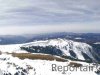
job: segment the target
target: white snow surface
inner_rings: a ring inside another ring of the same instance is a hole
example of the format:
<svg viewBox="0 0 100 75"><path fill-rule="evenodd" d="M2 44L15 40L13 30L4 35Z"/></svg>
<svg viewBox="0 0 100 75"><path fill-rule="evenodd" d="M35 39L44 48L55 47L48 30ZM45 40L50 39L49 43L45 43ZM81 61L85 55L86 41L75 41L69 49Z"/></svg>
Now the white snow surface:
<svg viewBox="0 0 100 75"><path fill-rule="evenodd" d="M84 38L78 37L74 38L78 40L82 39Z"/></svg>
<svg viewBox="0 0 100 75"><path fill-rule="evenodd" d="M24 75L85 75L83 74L88 75L97 75L94 71L90 71L82 72L80 70L71 72L72 71L66 71L65 74L62 73L62 71L52 71L52 64L56 64L57 66L61 65L59 66L66 66L72 61L63 62L51 61L47 60L49 61L45 60L34 60L26 59L22 60L16 57L13 57L9 55L4 54L0 55L0 69L1 73L0 74L4 74L2 75L6 74L11 75L9 74L14 75L16 74L17 75L16 73L18 73L18 75L22 75L23 72ZM90 65L84 62L77 62L75 63L80 63L84 65Z"/></svg>
<svg viewBox="0 0 100 75"><path fill-rule="evenodd" d="M100 44L100 42L95 42L97 43L93 43L96 44Z"/></svg>
<svg viewBox="0 0 100 75"><path fill-rule="evenodd" d="M0 45L0 51L3 52L14 53L12 52L21 53L27 52L25 51L20 50L20 47L24 45L22 44L12 44L10 45Z"/></svg>

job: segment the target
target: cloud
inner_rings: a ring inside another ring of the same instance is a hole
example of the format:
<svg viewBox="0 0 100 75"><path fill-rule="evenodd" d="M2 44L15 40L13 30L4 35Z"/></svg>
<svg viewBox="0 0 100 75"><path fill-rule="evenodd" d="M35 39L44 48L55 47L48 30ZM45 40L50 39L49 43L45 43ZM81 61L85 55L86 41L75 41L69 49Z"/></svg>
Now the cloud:
<svg viewBox="0 0 100 75"><path fill-rule="evenodd" d="M78 30L83 31L84 31L86 28L88 33L89 29L92 33L94 31L91 31L96 29L91 29L91 26L93 27L95 27L95 24L99 25L100 18L99 13L100 15L100 1L98 0L0 0L0 26L4 26L9 29L15 29L16 27L19 28L21 28L17 26L27 26L31 27L31 25L34 29L34 26L39 25L36 27L42 26L40 25L45 25L47 27L51 26L51 27L55 25L56 29L57 28L61 25L61 26L63 29L59 31L63 31L65 30L64 27L69 27L67 26L73 27L74 30L77 30L78 27ZM76 26L77 22L78 24L76 28L77 29L74 29L74 23ZM83 30L79 30L83 27L84 29ZM84 26L85 23L87 23L84 28L83 26ZM87 25L89 24L90 25L92 25L88 27ZM0 27L3 28L0 31L5 28ZM68 25L71 24L73 25ZM59 25L58 27L56 26ZM49 28L48 31L49 33ZM51 29L50 31L52 31ZM100 30L100 27L99 28Z"/></svg>
<svg viewBox="0 0 100 75"><path fill-rule="evenodd" d="M12 21L12 25L13 23L14 22L19 24L25 22L26 25L26 21L28 23L34 24L32 23L43 23L41 24L46 23L52 23L73 22L87 21L88 18L88 21L96 21L98 19L100 20L99 14L100 12L100 1L96 0L47 0L49 1L45 0L20 0L22 1L18 0L8 0L10 1L5 0L1 0L0 4L1 16L1 18L2 16L1 21L3 17L3 21L4 19L5 21L9 19L8 24ZM31 21L33 22L30 22Z"/></svg>

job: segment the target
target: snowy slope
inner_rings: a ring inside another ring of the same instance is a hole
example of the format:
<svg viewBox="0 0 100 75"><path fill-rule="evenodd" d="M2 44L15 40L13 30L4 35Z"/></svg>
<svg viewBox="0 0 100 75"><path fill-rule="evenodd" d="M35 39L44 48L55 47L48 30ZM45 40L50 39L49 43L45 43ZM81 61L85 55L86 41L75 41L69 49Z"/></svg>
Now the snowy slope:
<svg viewBox="0 0 100 75"><path fill-rule="evenodd" d="M69 56L74 58L77 59L83 60L90 59L95 60L97 59L93 56L95 55L94 51L93 51L91 46L85 43L72 41L73 40L59 39L52 39L50 40L44 40L32 42L27 43L23 44L8 45L0 45L0 51L3 52L14 53L12 52L19 53L31 52L34 53L42 53L49 54L53 55L51 54L55 53L55 55L65 56ZM28 51L24 49L21 49L21 47L23 47L27 48L32 47L31 50L32 51ZM50 47L48 48L52 47L50 52L50 48L49 50L44 50L40 49L43 47L43 49L47 48ZM41 47L37 50L36 48L35 50L33 46L37 47L39 46Z"/></svg>
<svg viewBox="0 0 100 75"><path fill-rule="evenodd" d="M22 47L24 47L29 48L27 47L37 46L44 47L42 48L49 46L56 47L54 48L59 49L62 54L62 55L67 56L69 56L83 60L87 59L85 58L87 57L93 60L95 60L95 56L94 58L93 53L94 53L91 46L85 43L72 41L73 40L59 39L50 39L52 40L48 40L40 41L32 42L28 44L23 45ZM33 52L35 50L34 47L33 48Z"/></svg>
<svg viewBox="0 0 100 75"><path fill-rule="evenodd" d="M16 57L13 57L9 55L3 54L1 55L0 56L0 75L85 75L83 74L88 75L98 75L100 74L96 74L94 71L96 71L96 70L95 66L93 71L84 71L83 72L78 69L77 71L73 71L73 72L69 70L68 71L64 71L65 74L63 74L63 69L59 71L57 70L58 71L53 71L52 68L52 64L56 64L58 66L68 66L70 62L73 62L69 60L68 62L61 62L53 61L39 60L32 60L26 59L22 60ZM77 62L75 63L79 63L83 65L84 66L90 66L88 65L90 64L81 62Z"/></svg>
<svg viewBox="0 0 100 75"><path fill-rule="evenodd" d="M10 45L0 45L0 51L3 52L14 53L12 52L23 53L27 51L24 51L20 50L20 47L24 45L22 44L12 44Z"/></svg>
<svg viewBox="0 0 100 75"><path fill-rule="evenodd" d="M27 43L23 44L19 44L5 45L0 45L0 51L3 52L14 53L12 52L19 53L23 53L28 52L26 50L22 50L21 47L26 47L27 48L35 46L36 47L40 46L42 49L42 46L44 50L45 47L50 47L51 46L55 49L57 49L53 51L52 49L51 53L49 50L50 53L47 53L47 49L46 52L40 49L39 48L38 53L42 53L51 54L51 56L54 51L56 55L64 56L68 56L73 57L78 59L83 60L89 59L96 60L94 56L95 55L93 51L91 46L85 43L72 41L73 40L59 39L51 39L49 40L44 40L32 42ZM34 50L38 51L36 49L32 48L30 49L33 49L33 52L32 51L30 52L34 53L36 52Z"/></svg>

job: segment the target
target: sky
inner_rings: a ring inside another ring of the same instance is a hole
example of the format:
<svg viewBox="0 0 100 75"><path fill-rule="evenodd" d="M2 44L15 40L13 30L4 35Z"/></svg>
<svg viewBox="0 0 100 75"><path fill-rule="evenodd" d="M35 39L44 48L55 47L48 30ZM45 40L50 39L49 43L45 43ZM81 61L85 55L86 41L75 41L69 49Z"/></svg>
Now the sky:
<svg viewBox="0 0 100 75"><path fill-rule="evenodd" d="M74 32L79 33L77 32L91 33L100 33L100 0L0 0L0 35L17 34L34 34L43 33L60 32Z"/></svg>

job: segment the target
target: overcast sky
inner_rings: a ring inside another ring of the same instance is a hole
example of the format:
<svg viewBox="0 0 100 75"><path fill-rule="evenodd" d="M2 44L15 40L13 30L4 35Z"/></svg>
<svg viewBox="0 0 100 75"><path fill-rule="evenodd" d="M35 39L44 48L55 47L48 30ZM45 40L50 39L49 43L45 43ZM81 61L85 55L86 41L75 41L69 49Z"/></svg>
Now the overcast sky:
<svg viewBox="0 0 100 75"><path fill-rule="evenodd" d="M91 32L95 33L94 32L100 33L100 0L0 0L0 33L1 35L10 34L25 34L40 33L57 32Z"/></svg>

